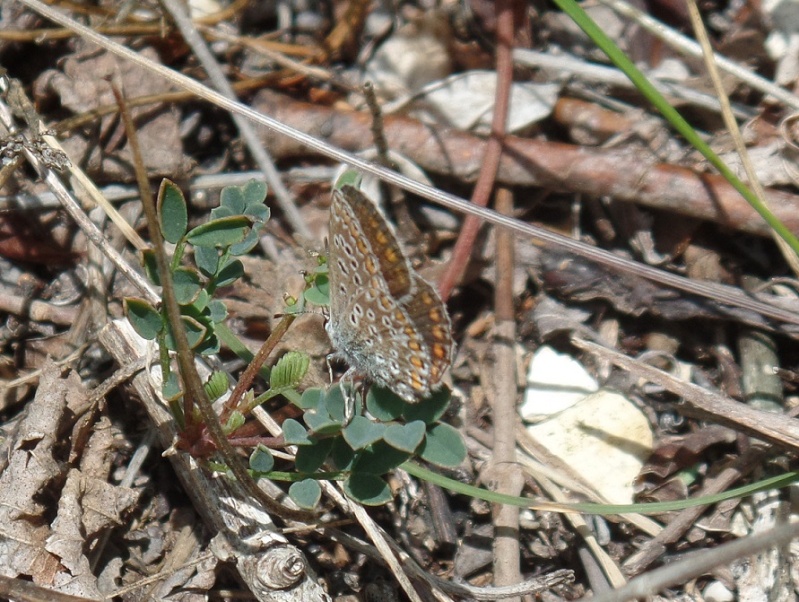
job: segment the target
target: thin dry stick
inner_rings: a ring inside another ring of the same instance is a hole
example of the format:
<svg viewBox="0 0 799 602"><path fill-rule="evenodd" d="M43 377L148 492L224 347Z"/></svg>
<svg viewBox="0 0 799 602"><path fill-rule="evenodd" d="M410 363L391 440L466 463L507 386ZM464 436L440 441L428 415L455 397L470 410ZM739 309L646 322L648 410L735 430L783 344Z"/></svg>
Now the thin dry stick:
<svg viewBox="0 0 799 602"><path fill-rule="evenodd" d="M715 567L727 564L739 558L768 549L774 546L784 546L799 536L799 523L791 523L760 534L724 544L713 549L707 550L700 555L696 554L645 574L617 590L588 598L583 598L581 602L621 602L651 596L670 586L681 584L706 573Z"/></svg>
<svg viewBox="0 0 799 602"><path fill-rule="evenodd" d="M353 503L350 505L353 514L365 531L405 593L412 602L422 602L412 583L405 573L400 562L397 559L392 551L388 541L381 530L372 520L364 508L359 503Z"/></svg>
<svg viewBox="0 0 799 602"><path fill-rule="evenodd" d="M737 151L747 175L749 185L754 193L764 205L767 205L765 192L753 165L736 120L733 116L729 100L724 88L712 48L698 8L694 0L688 0L687 5L694 32L702 48L704 61L722 108L722 116L727 130L731 135ZM794 274L799 274L799 259L786 241L772 231L772 236L786 261L790 266Z"/></svg>
<svg viewBox="0 0 799 602"><path fill-rule="evenodd" d="M624 0L600 0L602 4L608 6L618 13L632 20L653 35L667 43L671 47L690 56L701 57L703 53L699 44L651 17L639 9L634 7ZM799 97L791 92L780 87L740 65L720 55L716 55L716 62L724 71L736 77L753 88L779 100L795 110L799 110Z"/></svg>
<svg viewBox="0 0 799 602"><path fill-rule="evenodd" d="M305 238L311 238L311 234L298 211L288 190L283 183L271 157L259 138L249 121L237 114L231 115L253 158L265 175L268 183L287 219L296 233ZM190 46L208 74L215 88L228 98L235 100L236 95L222 70L188 16L183 5L175 0L162 0L164 7L170 12L184 39Z"/></svg>
<svg viewBox="0 0 799 602"><path fill-rule="evenodd" d="M487 142L485 150L485 158L472 194L472 204L482 207L487 206L491 191L494 185L502 151L502 142L506 132L506 125L510 99L510 90L513 76L512 49L514 37L514 0L498 0L495 5L495 11L497 15L497 49L496 53L497 71L496 94L492 120L491 135ZM470 215L464 223L452 254L452 258L444 275L439 284L439 291L444 302L448 299L453 289L461 278L469 261L480 226L480 220Z"/></svg>
<svg viewBox="0 0 799 602"><path fill-rule="evenodd" d="M286 333L296 317L295 315L288 314L283 316L282 320L274 329L270 335L261 347L243 373L226 403L223 411L220 417L220 422L225 423L230 416L231 412L235 410L247 389L250 387L258 372L274 349Z"/></svg>
<svg viewBox="0 0 799 602"><path fill-rule="evenodd" d="M520 495L524 480L516 460L516 446L515 431L517 399L515 345L516 336L513 285L514 260L513 237L507 231L497 230L496 235L496 277L495 300L496 324L493 344L494 352L494 381L495 397L493 407L494 436L491 469L495 476L493 484L496 491L513 496ZM519 532L519 507L499 504L494 506L494 556L493 560L494 582L496 586L514 585L521 582ZM513 206L512 192L502 187L497 193L495 203L498 211L507 215L512 214ZM509 602L521 602L521 598L511 598Z"/></svg>

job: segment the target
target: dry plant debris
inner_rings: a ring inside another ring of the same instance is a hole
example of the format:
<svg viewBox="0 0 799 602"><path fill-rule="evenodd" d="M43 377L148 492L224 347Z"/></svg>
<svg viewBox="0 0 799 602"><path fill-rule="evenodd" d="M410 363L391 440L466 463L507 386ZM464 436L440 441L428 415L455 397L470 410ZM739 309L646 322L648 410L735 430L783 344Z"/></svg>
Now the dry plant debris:
<svg viewBox="0 0 799 602"><path fill-rule="evenodd" d="M392 502L364 511L331 482L322 484L314 521L303 524L270 516L203 454L188 454L178 423L160 395L157 347L138 338L123 317L123 298L159 299L142 276L141 253L147 244L133 155L113 92L120 89L129 106L152 190L167 176L189 192L189 227L204 223L225 186L266 179L271 216L256 248L243 258L244 278L222 289L229 328L252 350L277 329L288 298L299 299L325 252L331 184L340 174L329 149L360 154L479 205L495 199L499 213L585 244L580 257L547 240L500 236L493 225L474 228L457 213L369 182L371 194L394 224L415 270L444 289L457 347L448 382L454 393L444 418L465 439L469 457L445 476L489 489L550 502L669 502L713 494L792 470L799 446L797 276L763 220L652 108L565 13L549 5L511 1L371 3L360 0L190 2L188 16L179 3L51 3L51 7L136 52L149 65L135 64L47 19L37 0L5 0L0 7L0 353L0 596L18 600L195 600L244 595L271 601L446 599L620 599L649 593L663 600L792 600L799 591L799 563L791 505L777 490L689 509L604 517L500 506L437 488L398 469L391 474ZM796 111L799 107L797 2L743 4L710 2L699 7L723 73L722 82L770 209L793 233L799 233ZM744 173L702 61L691 49L689 14L680 3L654 2L643 16L620 0L608 0L584 8L732 167ZM248 123L153 73L154 64L206 83L221 74L238 100L325 145ZM286 394L258 409L232 437L248 457L257 443L273 445L280 469L292 470L294 448L281 446L282 426L302 419ZM330 386L323 315L300 313L268 361L302 350L311 362L301 389ZM238 379L244 366L226 344L204 364ZM263 480L270 496L285 502L287 487ZM676 273L688 289L663 286ZM199 428L192 452L209 443ZM658 268L662 281L635 265ZM622 259L610 265L601 250Z"/></svg>

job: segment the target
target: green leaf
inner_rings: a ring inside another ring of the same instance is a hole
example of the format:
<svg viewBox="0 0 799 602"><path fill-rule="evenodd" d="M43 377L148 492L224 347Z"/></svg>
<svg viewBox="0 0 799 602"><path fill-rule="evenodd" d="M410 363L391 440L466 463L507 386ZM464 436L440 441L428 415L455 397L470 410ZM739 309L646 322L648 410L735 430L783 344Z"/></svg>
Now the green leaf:
<svg viewBox="0 0 799 602"><path fill-rule="evenodd" d="M327 411L330 417L339 422L344 422L347 402L345 399L340 383L337 383L326 392L326 403ZM355 395L354 391L348 386L348 393L351 399L353 399Z"/></svg>
<svg viewBox="0 0 799 602"><path fill-rule="evenodd" d="M240 428L245 424L246 420L245 416L238 410L234 410L231 414L226 422L223 426L223 430L226 435L233 433Z"/></svg>
<svg viewBox="0 0 799 602"><path fill-rule="evenodd" d="M265 182L254 179L251 179L241 187L245 203L248 207L254 205L263 205L266 198L267 191L267 187Z"/></svg>
<svg viewBox="0 0 799 602"><path fill-rule="evenodd" d="M345 186L351 186L359 189L362 181L362 176L359 171L351 170L346 170L339 176L334 185L334 190L339 190Z"/></svg>
<svg viewBox="0 0 799 602"><path fill-rule="evenodd" d="M220 197L220 206L228 208L234 214L242 214L246 206L246 202L243 192L242 187L238 186L228 186L222 189Z"/></svg>
<svg viewBox="0 0 799 602"><path fill-rule="evenodd" d="M387 389L375 386L371 386L367 394L366 403L367 411L376 419L383 422L388 422L400 417L409 404L393 392Z"/></svg>
<svg viewBox="0 0 799 602"><path fill-rule="evenodd" d="M165 240L176 245L186 233L188 222L186 201L181 191L171 180L163 179L158 194L158 203L157 210L160 221L162 234Z"/></svg>
<svg viewBox="0 0 799 602"><path fill-rule="evenodd" d="M259 243L260 233L257 229L251 229L242 241L234 244L229 247L229 252L231 256L241 256L248 253Z"/></svg>
<svg viewBox="0 0 799 602"><path fill-rule="evenodd" d="M429 462L438 466L452 468L458 467L466 457L466 449L459 432L449 424L439 423L429 428L424 444L419 453L420 457Z"/></svg>
<svg viewBox="0 0 799 602"><path fill-rule="evenodd" d="M154 307L144 300L135 298L124 298L124 311L127 318L133 328L141 337L147 340L153 340L164 330L164 323L161 315Z"/></svg>
<svg viewBox="0 0 799 602"><path fill-rule="evenodd" d="M306 374L310 364L310 359L308 355L304 353L295 351L289 351L281 357L272 369L270 377L270 386L272 389L295 388L298 386Z"/></svg>
<svg viewBox="0 0 799 602"><path fill-rule="evenodd" d="M309 410L314 409L319 410L320 407L326 407L325 400L325 393L323 389L319 388L309 388L304 391L298 403L294 404L302 410Z"/></svg>
<svg viewBox="0 0 799 602"><path fill-rule="evenodd" d="M382 438L386 430L385 425L374 422L362 416L354 416L349 425L344 430L342 434L353 450L358 450L363 449Z"/></svg>
<svg viewBox="0 0 799 602"><path fill-rule="evenodd" d="M439 420L449 406L451 398L451 392L445 386L415 404L407 404L403 412L404 419L408 422L416 420L420 420L428 424L432 424Z"/></svg>
<svg viewBox="0 0 799 602"><path fill-rule="evenodd" d="M257 473L269 473L274 468L275 460L268 448L261 444L259 444L250 456L249 463L250 468Z"/></svg>
<svg viewBox="0 0 799 602"><path fill-rule="evenodd" d="M176 374L174 372L169 374L167 380L162 385L162 394L168 402L179 400L182 395L182 391Z"/></svg>
<svg viewBox="0 0 799 602"><path fill-rule="evenodd" d="M206 333L206 336L193 348L196 353L203 355L213 355L218 354L221 348L221 342L215 334L210 334Z"/></svg>
<svg viewBox="0 0 799 602"><path fill-rule="evenodd" d="M198 293L196 299L189 306L194 309L199 314L208 313L205 310L211 299L206 288L201 288Z"/></svg>
<svg viewBox="0 0 799 602"><path fill-rule="evenodd" d="M244 275L244 267L240 260L234 259L236 260L230 260L219 268L216 285L220 288L231 284Z"/></svg>
<svg viewBox="0 0 799 602"><path fill-rule="evenodd" d="M201 285L199 273L195 270L185 267L179 267L172 274L175 293L177 300L180 305L188 305L193 303L197 298L201 289Z"/></svg>
<svg viewBox="0 0 799 602"><path fill-rule="evenodd" d="M384 474L400 465L410 457L410 454L403 452L389 445L383 441L378 441L368 448L360 452L357 456L352 468L353 472L364 472L374 474Z"/></svg>
<svg viewBox="0 0 799 602"><path fill-rule="evenodd" d="M292 484L289 489L288 493L290 498L301 508L312 510L317 507L321 498L321 487L317 481L309 478Z"/></svg>
<svg viewBox="0 0 799 602"><path fill-rule="evenodd" d="M426 424L422 421L416 421L403 425L392 425L387 428L383 436L383 440L391 446L401 451L413 454L419 446L425 436L426 430Z"/></svg>
<svg viewBox="0 0 799 602"><path fill-rule="evenodd" d="M330 304L329 291L329 280L327 275L317 275L314 280L313 284L303 292L306 301L319 306L326 306Z"/></svg>
<svg viewBox="0 0 799 602"><path fill-rule="evenodd" d="M216 324L223 322L228 317L228 313L225 303L219 300L211 300L208 304L208 316L211 321Z"/></svg>
<svg viewBox="0 0 799 602"><path fill-rule="evenodd" d="M149 248L143 250L141 253L141 261L147 276L156 286L161 286L160 275L157 266L157 261L154 249Z"/></svg>
<svg viewBox="0 0 799 602"><path fill-rule="evenodd" d="M334 439L334 444L330 454L331 460L336 468L341 471L351 471L353 465L356 458L355 453L346 441L344 441L343 437L338 437Z"/></svg>
<svg viewBox="0 0 799 602"><path fill-rule="evenodd" d="M193 349L200 344L207 333L207 328L201 324L198 320L186 316L182 316L182 320L185 328L190 348ZM168 349L174 351L177 349L171 327L166 331L165 343Z"/></svg>
<svg viewBox="0 0 799 602"><path fill-rule="evenodd" d="M210 376L204 385L205 391L211 401L215 401L223 396L229 390L229 380L227 374L222 371L214 371Z"/></svg>
<svg viewBox="0 0 799 602"><path fill-rule="evenodd" d="M364 505L373 506L377 506L387 503L392 500L391 492L386 482L382 479L375 475L358 473L352 475L344 481L343 485L346 495Z"/></svg>
<svg viewBox="0 0 799 602"><path fill-rule="evenodd" d="M283 434L285 443L291 445L304 446L313 444L313 440L310 439L307 431L300 423L293 419L286 419L282 425Z"/></svg>
<svg viewBox="0 0 799 602"><path fill-rule="evenodd" d="M244 212L245 215L251 218L257 226L260 231L271 216L271 210L262 203L248 205Z"/></svg>
<svg viewBox="0 0 799 602"><path fill-rule="evenodd" d="M311 410L304 413L303 419L313 434L326 436L337 434L342 429L341 421L333 420L327 412L319 412L315 410Z"/></svg>
<svg viewBox="0 0 799 602"><path fill-rule="evenodd" d="M215 275L218 269L219 263L219 250L212 246L202 246L194 248L194 259L197 266L204 275L209 277Z"/></svg>
<svg viewBox="0 0 799 602"><path fill-rule="evenodd" d="M319 469L327 459L330 452L333 446L334 439L330 438L327 438L316 441L312 445L298 447L295 459L295 465L297 470L302 473L312 473Z"/></svg>
<svg viewBox="0 0 799 602"><path fill-rule="evenodd" d="M213 246L224 247L237 243L244 239L251 224L251 219L243 216L231 216L223 218L212 220L193 229L186 235L186 239L194 246Z"/></svg>
<svg viewBox="0 0 799 602"><path fill-rule="evenodd" d="M226 218L237 215L240 215L240 213L234 212L231 208L224 206L220 206L215 208L211 210L210 216L211 220Z"/></svg>

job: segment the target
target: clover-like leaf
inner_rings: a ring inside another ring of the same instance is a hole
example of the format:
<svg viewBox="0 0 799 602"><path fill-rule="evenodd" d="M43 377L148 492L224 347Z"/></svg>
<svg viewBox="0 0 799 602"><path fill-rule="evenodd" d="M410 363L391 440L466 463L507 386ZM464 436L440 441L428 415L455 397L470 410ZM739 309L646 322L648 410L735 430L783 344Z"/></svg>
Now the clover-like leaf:
<svg viewBox="0 0 799 602"><path fill-rule="evenodd" d="M329 280L327 275L317 275L314 280L312 285L303 292L305 300L317 306L326 306L330 304L329 289Z"/></svg>
<svg viewBox="0 0 799 602"><path fill-rule="evenodd" d="M390 446L381 440L358 453L352 467L353 472L364 472L374 474L384 474L397 467L409 458L410 454L399 450Z"/></svg>
<svg viewBox="0 0 799 602"><path fill-rule="evenodd" d="M248 207L254 205L260 204L263 205L267 192L267 187L265 182L254 179L251 179L241 187L245 203Z"/></svg>
<svg viewBox="0 0 799 602"><path fill-rule="evenodd" d="M307 431L300 423L293 419L287 419L283 422L282 427L285 444L303 446L313 444L313 441L309 436Z"/></svg>
<svg viewBox="0 0 799 602"><path fill-rule="evenodd" d="M334 438L334 444L330 454L330 458L334 466L341 471L351 471L356 457L355 453L347 442L341 437Z"/></svg>
<svg viewBox="0 0 799 602"><path fill-rule="evenodd" d="M227 186L222 189L220 196L220 206L229 208L232 214L242 214L246 206L245 197L241 186Z"/></svg>
<svg viewBox="0 0 799 602"><path fill-rule="evenodd" d="M388 422L394 420L402 415L408 404L395 393L388 389L375 386L371 386L366 397L366 406L369 413L377 420L384 422Z"/></svg>
<svg viewBox="0 0 799 602"><path fill-rule="evenodd" d="M347 404L349 403L345 397L341 383L337 383L327 391L325 399L327 411L331 418L340 422L344 422L346 414ZM350 399L354 399L354 393L349 385L345 385L348 389L347 394Z"/></svg>
<svg viewBox="0 0 799 602"><path fill-rule="evenodd" d="M343 431L343 435L348 444L356 451L364 448L381 439L386 430L386 426L382 424L376 423L362 416L354 416L350 423Z"/></svg>
<svg viewBox="0 0 799 602"><path fill-rule="evenodd" d="M142 299L132 298L124 298L124 309L126 317L138 335L147 340L154 340L164 328L164 323L161 314L150 304Z"/></svg>
<svg viewBox="0 0 799 602"><path fill-rule="evenodd" d="M322 435L330 435L337 434L342 429L341 421L332 419L326 411L320 412L313 410L309 410L303 414L303 419L313 434Z"/></svg>
<svg viewBox="0 0 799 602"><path fill-rule="evenodd" d="M207 333L207 328L200 322L194 318L186 316L182 316L182 322L183 322L190 348L193 349L200 344ZM166 332L165 341L167 348L173 351L177 349L171 327Z"/></svg>
<svg viewBox="0 0 799 602"><path fill-rule="evenodd" d="M162 394L165 400L169 402L178 400L182 395L182 391L176 374L173 371L162 384Z"/></svg>
<svg viewBox="0 0 799 602"><path fill-rule="evenodd" d="M425 436L426 428L426 424L421 421L414 421L410 423L402 425L397 424L388 426L383 436L383 440L391 446L399 450L412 454L414 453Z"/></svg>
<svg viewBox="0 0 799 602"><path fill-rule="evenodd" d="M303 410L309 410L314 409L319 411L322 406L326 411L325 396L325 391L320 388L309 388L304 391L299 401L295 405Z"/></svg>
<svg viewBox="0 0 799 602"><path fill-rule="evenodd" d="M403 412L403 416L408 423L415 420L420 420L428 424L432 424L439 420L446 410L450 403L451 393L446 387L442 388L432 393L426 398L415 404L407 404Z"/></svg>
<svg viewBox="0 0 799 602"><path fill-rule="evenodd" d="M274 468L275 460L268 448L261 444L259 444L249 458L249 468L258 473L264 474L270 472Z"/></svg>
<svg viewBox="0 0 799 602"><path fill-rule="evenodd" d="M165 240L176 245L186 233L188 222L186 201L180 189L171 180L163 179L158 194L157 208L162 234Z"/></svg>
<svg viewBox="0 0 799 602"><path fill-rule="evenodd" d="M161 286L160 276L157 265L157 261L154 249L149 248L141 251L141 261L147 276L156 286Z"/></svg>
<svg viewBox="0 0 799 602"><path fill-rule="evenodd" d="M375 506L384 504L389 502L392 498L390 489L385 481L376 475L360 473L354 473L344 481L343 486L345 491L348 496L364 505Z"/></svg>
<svg viewBox="0 0 799 602"><path fill-rule="evenodd" d="M459 466L466 456L466 449L459 432L451 426L445 423L440 423L429 427L424 443L419 453L420 458L438 466L452 468Z"/></svg>
<svg viewBox="0 0 799 602"><path fill-rule="evenodd" d="M218 354L221 349L221 342L215 334L210 334L206 333L202 340L192 349L197 353L203 355L213 355Z"/></svg>
<svg viewBox="0 0 799 602"><path fill-rule="evenodd" d="M261 229L271 216L271 212L269 208L264 205L262 201L261 203L249 204L243 214L253 219L254 224L258 224Z"/></svg>
<svg viewBox="0 0 799 602"><path fill-rule="evenodd" d="M251 229L243 240L230 246L229 251L230 255L235 256L241 256L250 252L258 243L260 235L259 231L255 229Z"/></svg>
<svg viewBox="0 0 799 602"><path fill-rule="evenodd" d="M317 480L309 478L292 484L289 489L288 493L290 498L301 508L311 510L317 507L321 498L321 487Z"/></svg>
<svg viewBox="0 0 799 602"><path fill-rule="evenodd" d="M228 314L226 305L221 300L211 300L208 304L208 318L214 323L221 323L227 318Z"/></svg>
<svg viewBox="0 0 799 602"><path fill-rule="evenodd" d="M295 465L297 470L302 473L313 473L321 467L327 459L332 448L334 440L333 438L325 438L313 442L312 445L298 447L295 459Z"/></svg>

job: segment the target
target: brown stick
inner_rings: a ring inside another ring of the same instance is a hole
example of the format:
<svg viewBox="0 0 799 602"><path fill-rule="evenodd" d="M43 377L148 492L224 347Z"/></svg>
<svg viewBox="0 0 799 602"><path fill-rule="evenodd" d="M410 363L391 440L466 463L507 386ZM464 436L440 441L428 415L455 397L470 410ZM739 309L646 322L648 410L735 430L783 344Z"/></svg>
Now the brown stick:
<svg viewBox="0 0 799 602"><path fill-rule="evenodd" d="M553 190L611 197L719 223L727 227L760 235L770 235L770 229L733 188L719 176L698 173L682 167L643 160L640 155L621 150L598 149L505 135L496 181L507 186L540 186ZM428 171L457 178L466 182L474 182L480 172L486 151L486 141L473 135L451 129L429 126L410 118L386 116L385 133L391 149L405 155ZM371 144L370 128L371 118L367 113L343 111L296 101L268 91L261 91L254 100L254 108L285 124L321 138L347 151L359 151ZM767 188L766 199L775 215L793 232L799 233L799 196ZM265 135L266 145L279 158L308 154L308 149L290 139L270 133Z"/></svg>

